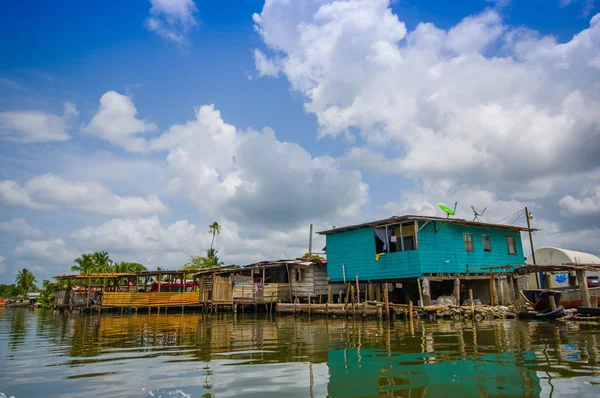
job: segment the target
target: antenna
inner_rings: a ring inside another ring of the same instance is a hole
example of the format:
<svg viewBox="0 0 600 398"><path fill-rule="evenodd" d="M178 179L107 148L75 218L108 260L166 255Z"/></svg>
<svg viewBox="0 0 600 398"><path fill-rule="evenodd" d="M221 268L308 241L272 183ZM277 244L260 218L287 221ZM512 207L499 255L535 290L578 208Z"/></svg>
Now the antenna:
<svg viewBox="0 0 600 398"><path fill-rule="evenodd" d="M456 208L457 206L457 202L455 202L454 207L454 209L450 209L450 208L444 205L439 205L439 208L447 214L447 217L448 219L450 215L455 215Z"/></svg>
<svg viewBox="0 0 600 398"><path fill-rule="evenodd" d="M480 216L481 216L485 213L486 209L485 207L483 210L484 211L479 211L472 205L471 204L471 208L474 213L474 217L473 221L477 221L481 222Z"/></svg>

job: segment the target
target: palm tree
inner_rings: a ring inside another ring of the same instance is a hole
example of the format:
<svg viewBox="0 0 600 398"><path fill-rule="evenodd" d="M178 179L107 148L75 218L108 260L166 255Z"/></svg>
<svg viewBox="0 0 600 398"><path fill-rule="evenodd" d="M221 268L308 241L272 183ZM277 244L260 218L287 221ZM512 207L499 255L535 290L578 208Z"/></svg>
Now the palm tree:
<svg viewBox="0 0 600 398"><path fill-rule="evenodd" d="M219 222L214 221L213 223L209 225L209 233L212 233L212 240L210 249L211 249L212 251L214 242L215 236L216 234L220 234L221 230L221 225L217 223Z"/></svg>
<svg viewBox="0 0 600 398"><path fill-rule="evenodd" d="M90 273L94 266L92 254L84 254L74 260L75 264L71 268L71 272L77 272L81 274L86 274Z"/></svg>
<svg viewBox="0 0 600 398"><path fill-rule="evenodd" d="M209 268L218 267L223 265L225 264L221 261L220 261L218 256L217 255L218 251L212 248L207 250L206 260L205 264L203 268Z"/></svg>
<svg viewBox="0 0 600 398"><path fill-rule="evenodd" d="M113 262L110 258L107 252L103 251L99 252L92 253L93 264L94 262L93 268L93 272L110 272L113 267Z"/></svg>
<svg viewBox="0 0 600 398"><path fill-rule="evenodd" d="M18 272L16 276L16 284L25 290L26 296L31 288L35 288L35 284L36 280L35 276L30 271L24 268Z"/></svg>

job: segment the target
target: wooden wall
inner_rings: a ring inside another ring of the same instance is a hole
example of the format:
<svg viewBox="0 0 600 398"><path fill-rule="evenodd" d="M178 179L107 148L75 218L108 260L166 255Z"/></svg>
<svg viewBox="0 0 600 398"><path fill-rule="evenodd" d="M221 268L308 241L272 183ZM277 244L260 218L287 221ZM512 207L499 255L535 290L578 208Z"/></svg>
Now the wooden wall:
<svg viewBox="0 0 600 398"><path fill-rule="evenodd" d="M171 292L135 293L137 292L104 292L102 299L102 307L130 307L134 308L141 307L163 307L189 305L198 305L200 296L198 292L185 292L181 293Z"/></svg>

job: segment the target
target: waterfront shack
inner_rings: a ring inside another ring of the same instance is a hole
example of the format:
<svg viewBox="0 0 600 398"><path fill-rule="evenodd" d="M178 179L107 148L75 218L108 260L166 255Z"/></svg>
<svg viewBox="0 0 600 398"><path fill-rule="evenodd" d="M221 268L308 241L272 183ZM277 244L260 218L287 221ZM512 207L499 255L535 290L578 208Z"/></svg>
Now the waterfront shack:
<svg viewBox="0 0 600 398"><path fill-rule="evenodd" d="M291 302L297 299L306 301L310 296L313 300L328 294L327 266L327 260L322 258L264 261L250 264L222 273L231 275L233 283L233 300L238 303L245 304L258 304L276 302Z"/></svg>
<svg viewBox="0 0 600 398"><path fill-rule="evenodd" d="M406 303L410 300L421 305L428 305L441 296L459 303L469 298L469 289L473 290L474 298L485 304L510 303L514 296L511 272L515 268L525 264L520 232L529 230L520 226L485 223L461 219L406 215L371 222L326 230L318 233L325 236L328 262L327 272L331 282L351 283L357 279L363 286L360 290L368 300L375 299L382 301L381 289L386 287L382 283L386 281L391 302Z"/></svg>

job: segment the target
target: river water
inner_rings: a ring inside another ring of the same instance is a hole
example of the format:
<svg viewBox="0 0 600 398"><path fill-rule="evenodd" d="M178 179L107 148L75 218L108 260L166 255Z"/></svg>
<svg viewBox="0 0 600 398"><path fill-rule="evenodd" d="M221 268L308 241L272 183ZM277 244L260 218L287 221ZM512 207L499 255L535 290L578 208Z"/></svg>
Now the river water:
<svg viewBox="0 0 600 398"><path fill-rule="evenodd" d="M587 324L506 320L486 321L478 323L442 321L436 322L395 322L316 318L272 317L264 314L224 315L215 316L199 314L71 315L42 310L0 308L0 397L142 397L339 397L534 396L600 396L599 326Z"/></svg>

